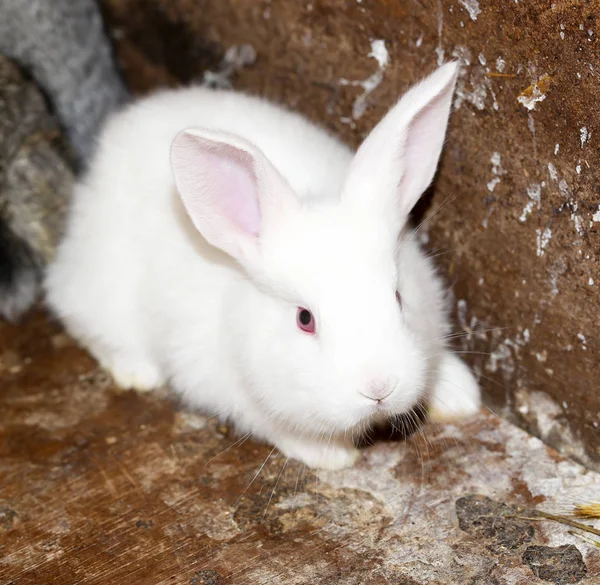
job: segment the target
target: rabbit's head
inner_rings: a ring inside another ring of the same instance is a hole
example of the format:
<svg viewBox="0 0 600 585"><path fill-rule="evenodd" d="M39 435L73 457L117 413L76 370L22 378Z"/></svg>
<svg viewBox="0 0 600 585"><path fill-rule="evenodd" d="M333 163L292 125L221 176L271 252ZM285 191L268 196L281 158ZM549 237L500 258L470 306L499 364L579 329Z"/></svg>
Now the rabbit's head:
<svg viewBox="0 0 600 585"><path fill-rule="evenodd" d="M250 395L270 417L293 428L317 434L346 431L371 420L407 411L424 393L428 363L428 348L420 345L407 322L402 297L404 289L415 284L405 282L397 267L399 236L416 201L432 181L444 141L457 72L456 63L448 63L410 90L388 113L361 145L350 165L342 191L304 200L298 196L258 148L237 135L199 128L184 129L172 142L171 161L177 189L196 228L208 242L237 260L252 286L246 286L225 317L232 328L225 333L239 360L239 371Z"/></svg>

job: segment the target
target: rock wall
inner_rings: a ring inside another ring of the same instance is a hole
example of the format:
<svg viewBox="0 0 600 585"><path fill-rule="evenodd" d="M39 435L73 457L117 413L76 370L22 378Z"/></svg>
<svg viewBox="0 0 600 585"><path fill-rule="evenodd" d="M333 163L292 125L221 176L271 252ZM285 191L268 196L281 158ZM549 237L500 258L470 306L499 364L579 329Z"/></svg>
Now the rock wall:
<svg viewBox="0 0 600 585"><path fill-rule="evenodd" d="M598 90L600 79L600 2L521 0L279 0L101 0L124 72L133 90L141 94L157 86L200 81L254 91L300 110L355 145L411 83L447 59L459 59L462 66L447 145L436 186L418 211L421 216L439 210L421 230L455 285L457 323L463 335L457 341L480 376L491 408L514 419L555 446L591 466L600 468L600 391L593 371L600 360L600 341L596 332L600 283L600 188L596 179L600 138Z"/></svg>

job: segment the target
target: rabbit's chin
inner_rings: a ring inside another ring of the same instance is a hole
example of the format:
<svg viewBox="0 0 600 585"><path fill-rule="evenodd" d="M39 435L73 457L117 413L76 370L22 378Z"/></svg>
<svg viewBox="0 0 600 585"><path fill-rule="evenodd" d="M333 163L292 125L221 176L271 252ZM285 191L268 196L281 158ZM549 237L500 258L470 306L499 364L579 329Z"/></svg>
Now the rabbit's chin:
<svg viewBox="0 0 600 585"><path fill-rule="evenodd" d="M261 433L260 437L270 443L286 457L298 461L312 469L338 470L351 467L360 460L360 452L357 446L363 442L370 429L387 422L392 418L399 415L396 411L382 408L375 412L358 419L353 425L345 426L331 422L331 426L322 425L319 432L300 433L293 427L280 427L269 432Z"/></svg>
<svg viewBox="0 0 600 585"><path fill-rule="evenodd" d="M385 425L396 420L407 419L405 425L417 424L418 418L425 412L424 397L420 395L409 402L402 401L402 405L381 403L362 407L354 411L348 411L345 416L332 417L328 418L309 415L290 421L284 422L281 426L287 429L292 435L294 430L318 440L324 437L350 437L357 441L370 432L373 428Z"/></svg>

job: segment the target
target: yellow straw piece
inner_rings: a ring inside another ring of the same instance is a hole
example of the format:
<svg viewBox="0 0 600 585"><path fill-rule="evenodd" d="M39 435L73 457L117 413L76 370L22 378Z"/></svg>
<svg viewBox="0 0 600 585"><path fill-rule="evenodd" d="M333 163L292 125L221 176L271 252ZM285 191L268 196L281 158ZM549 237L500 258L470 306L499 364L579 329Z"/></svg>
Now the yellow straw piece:
<svg viewBox="0 0 600 585"><path fill-rule="evenodd" d="M588 503L586 504L578 504L574 505L573 510L573 515L579 518L592 519L600 519L600 503Z"/></svg>

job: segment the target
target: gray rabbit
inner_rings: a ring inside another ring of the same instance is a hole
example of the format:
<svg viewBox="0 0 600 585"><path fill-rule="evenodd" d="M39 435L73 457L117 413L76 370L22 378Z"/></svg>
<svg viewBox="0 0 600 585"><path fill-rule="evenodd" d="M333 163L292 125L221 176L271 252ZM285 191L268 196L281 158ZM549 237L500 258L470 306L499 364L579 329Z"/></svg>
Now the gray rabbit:
<svg viewBox="0 0 600 585"><path fill-rule="evenodd" d="M95 0L0 0L0 53L6 57L0 59L0 317L15 319L32 304L36 297L40 272L51 257L60 234L73 176L73 169L85 165L94 149L95 137L106 116L126 101L128 96L115 64L100 12ZM64 130L70 146L62 139L58 124ZM50 113L38 87L45 96L50 106ZM22 73L33 77L33 83Z"/></svg>

